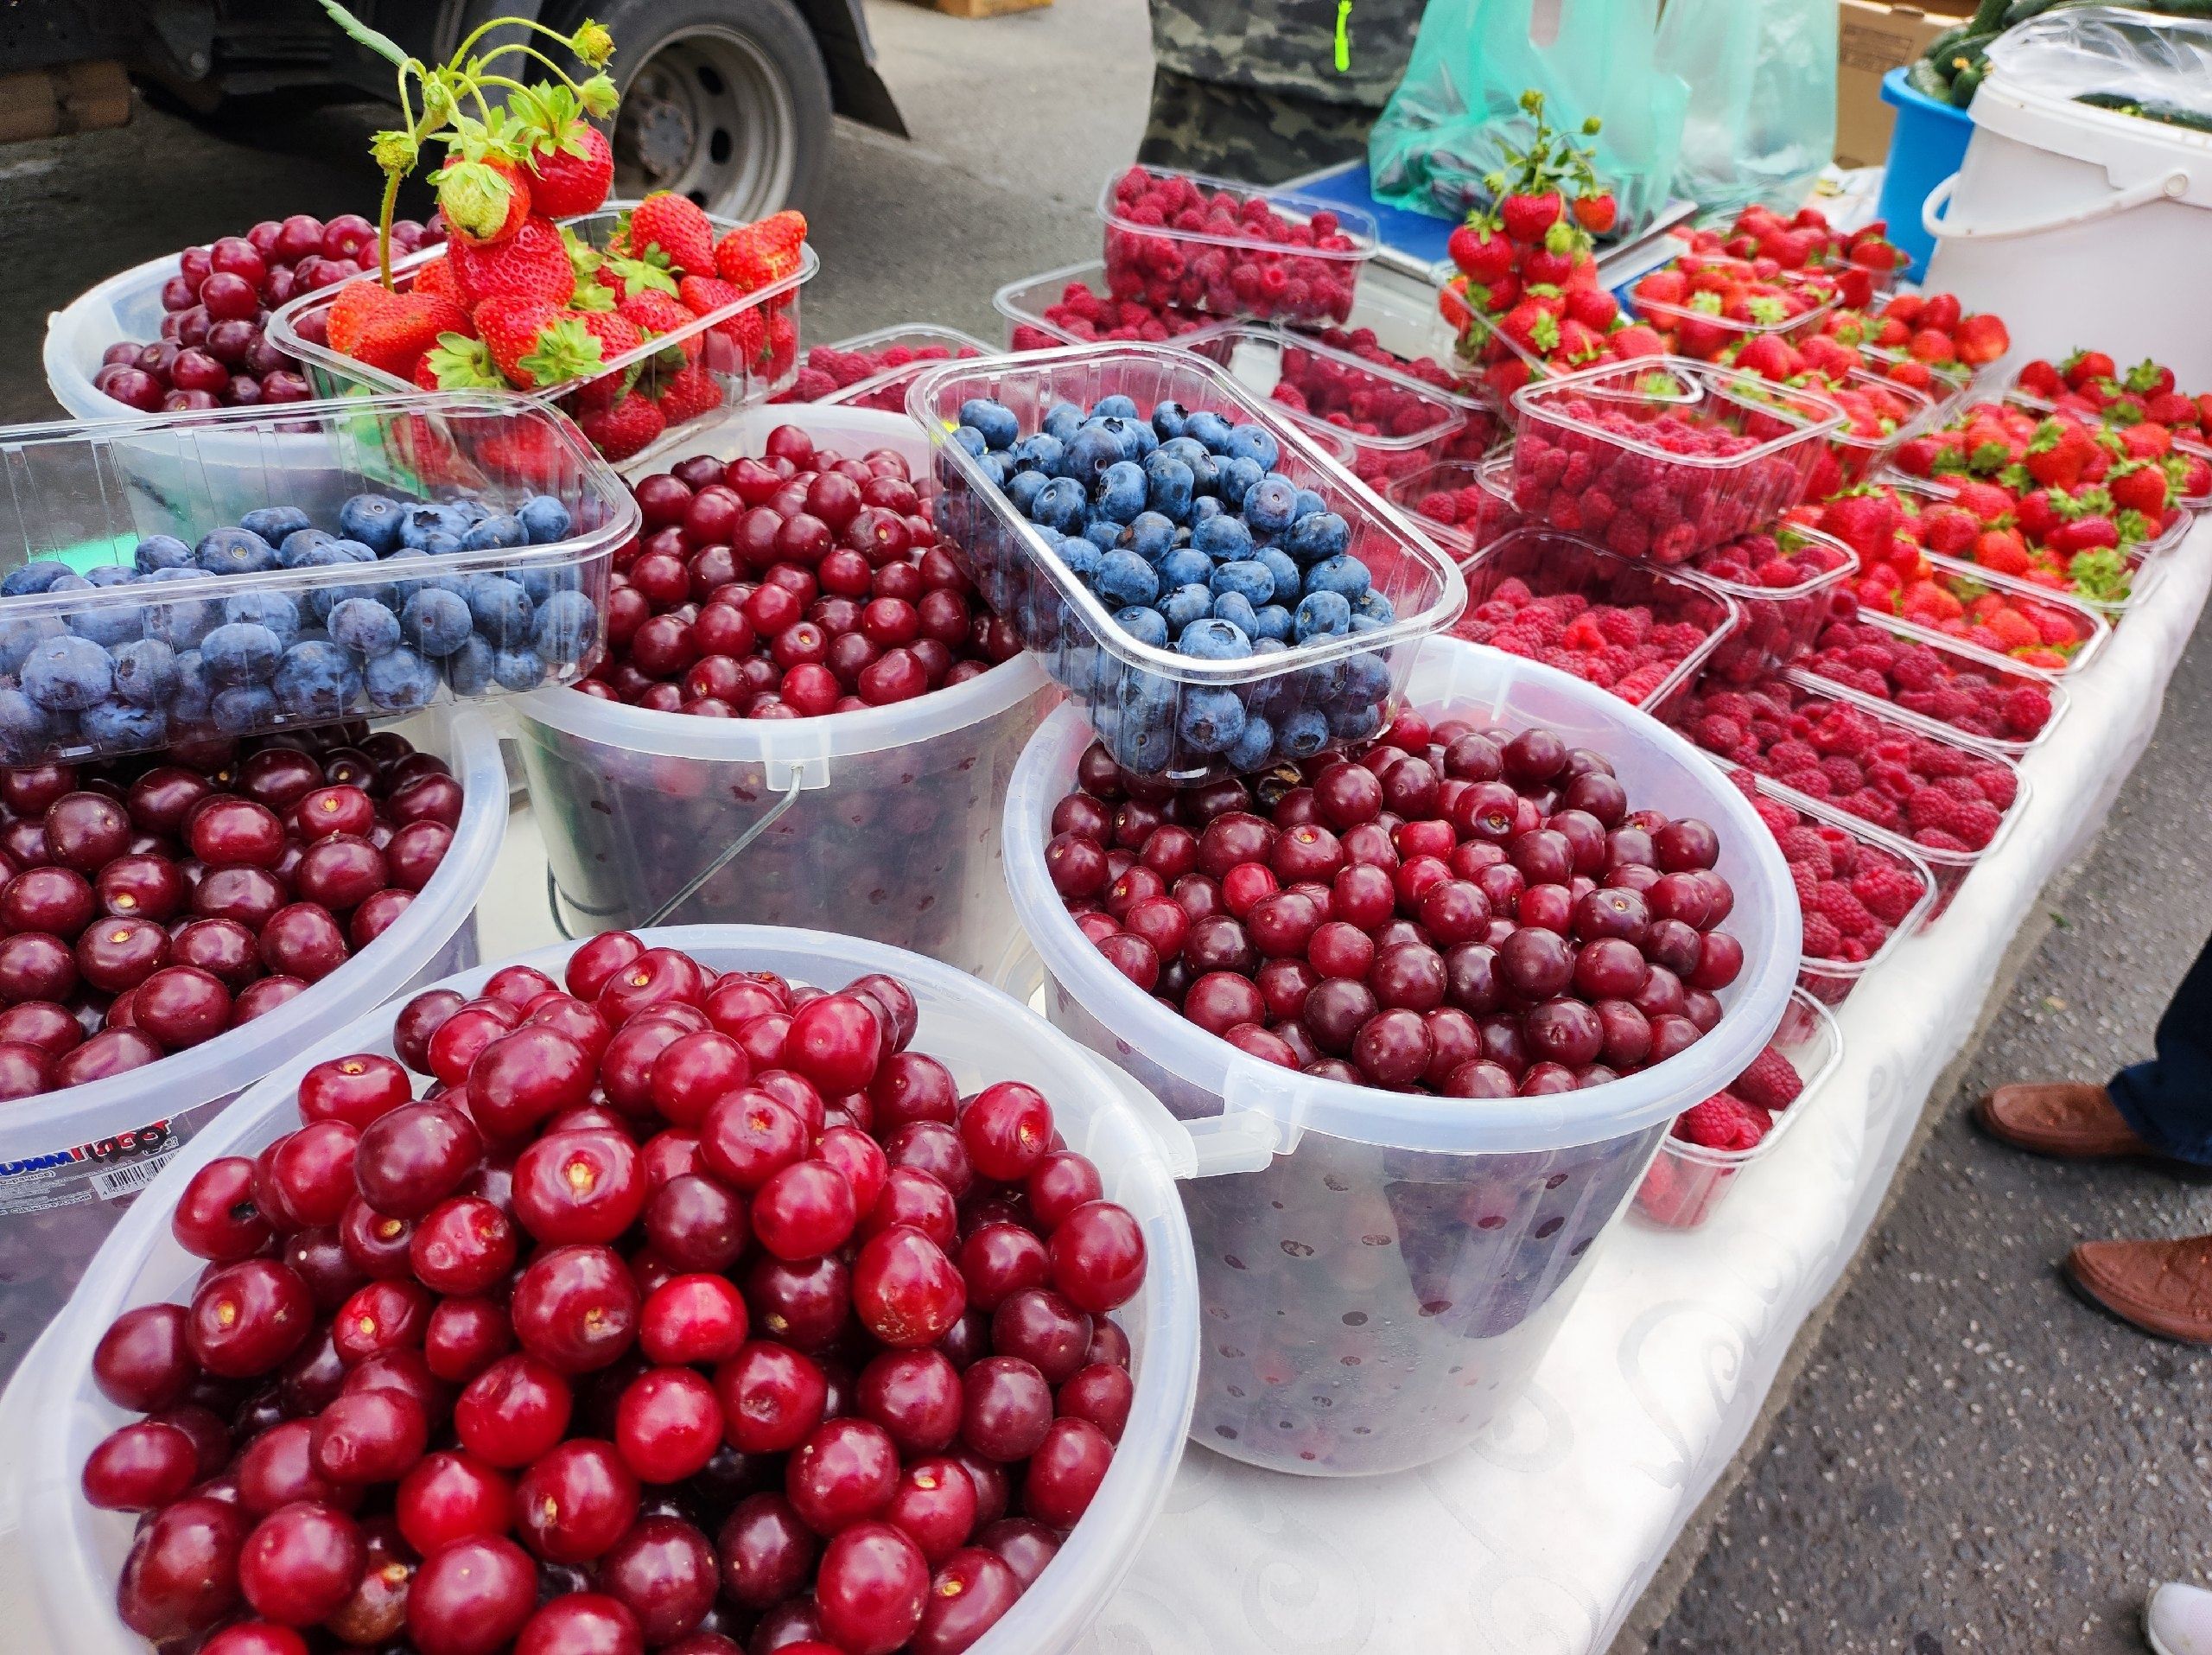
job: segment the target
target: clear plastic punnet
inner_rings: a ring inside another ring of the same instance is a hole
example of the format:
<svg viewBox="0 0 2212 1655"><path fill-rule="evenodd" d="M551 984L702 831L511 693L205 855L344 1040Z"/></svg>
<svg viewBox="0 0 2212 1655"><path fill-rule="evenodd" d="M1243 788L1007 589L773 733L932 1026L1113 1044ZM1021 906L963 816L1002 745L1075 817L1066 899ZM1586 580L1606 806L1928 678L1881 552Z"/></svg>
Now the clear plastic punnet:
<svg viewBox="0 0 2212 1655"><path fill-rule="evenodd" d="M817 272L820 260L810 242L801 245L799 270L607 360L600 372L539 390L493 392L561 408L574 416L585 414L597 397L610 402L627 385L654 394L658 376L680 370L695 353L721 396L716 405L668 425L640 454L664 453L730 406L762 401L791 385L798 367L799 290ZM333 350L327 342L327 316L341 287L330 287L293 299L270 316L266 335L275 347L302 361L318 397L379 396L410 389L405 381ZM595 250L604 250L634 202L610 202L596 212L562 221L567 229ZM416 264L395 267L394 288L408 290ZM717 237L737 226L737 221L709 216ZM758 332L738 325L750 313L758 313ZM757 336L757 347L741 332Z"/></svg>
<svg viewBox="0 0 2212 1655"><path fill-rule="evenodd" d="M1765 319L1734 318L1691 304L1680 304L1634 296L1632 289L1630 302L1637 315L1669 339L1674 352L1709 362L1728 356L1756 339L1771 337L1792 343L1815 334L1838 303L1833 289L1819 292L1808 286L1797 290L1807 302L1804 309ZM1741 261L1707 259L1707 263L1738 263Z"/></svg>
<svg viewBox="0 0 2212 1655"><path fill-rule="evenodd" d="M1519 519L1510 499L1510 456L1499 455L1483 460L1441 460L1392 480L1382 490L1383 497L1414 520L1422 532L1458 555L1471 554L1519 525Z"/></svg>
<svg viewBox="0 0 2212 1655"><path fill-rule="evenodd" d="M1314 325L1345 321L1352 311L1359 275L1380 247L1373 216L1338 203L1175 169L1135 165L1108 175L1096 208L1104 224L1104 264L1109 284L1158 307L1176 306L1227 316ZM1158 218L1147 201L1173 207Z"/></svg>
<svg viewBox="0 0 2212 1655"><path fill-rule="evenodd" d="M1634 805L1706 819L1719 833L1719 869L1737 894L1729 926L1745 958L1713 1031L1676 1057L1618 1081L1575 1092L1480 1102L1367 1089L1285 1070L1240 1052L1135 987L1084 937L1051 882L1044 856L1052 810L1072 788L1090 733L1070 708L1049 719L1024 754L1007 803L1005 859L1023 932L1041 959L1046 1015L1133 1075L1186 1125L1194 1149L1183 1192L1197 1252L1203 1347L1193 1437L1211 1448L1266 1468L1330 1476L1384 1473L1428 1463L1475 1440L1539 1362L1585 1278L1589 1254L1625 1205L1674 1117L1738 1074L1771 1036L1783 1014L1800 950L1796 907L1779 849L1747 801L1697 750L1613 697L1554 670L1444 638L1424 645L1405 698L1427 714L1509 726L1542 723L1610 758Z"/></svg>
<svg viewBox="0 0 2212 1655"><path fill-rule="evenodd" d="M1008 348L1019 352L1097 341L1105 337L1091 323L1088 333L1047 314L1067 302L1069 293L1080 285L1095 302L1115 303L1117 297L1109 289L1104 264L1095 259L1009 282L995 291L993 307L1007 320ZM1147 307L1158 326L1159 342L1224 328L1235 321L1177 307Z"/></svg>
<svg viewBox="0 0 2212 1655"><path fill-rule="evenodd" d="M612 551L635 532L639 512L620 480L558 411L491 393L411 391L375 403L327 402L0 429L0 456L10 480L0 509L0 763L20 764L150 750L175 740L233 736L348 717L401 716L438 702L512 693L576 678L601 649Z"/></svg>
<svg viewBox="0 0 2212 1655"><path fill-rule="evenodd" d="M1857 662L1849 646L1821 647L1792 673L1797 682L1840 697L1878 705L1888 716L2017 761L2046 740L2069 710L2069 699L2062 683L2013 660L1903 621L1859 610L1850 625L1877 628L1897 646L1913 652L1912 662L1886 668ZM2015 707L2010 699L2024 692L2025 706Z"/></svg>
<svg viewBox="0 0 2212 1655"><path fill-rule="evenodd" d="M1565 631L1556 645L1567 657L1550 662L1610 691L1631 704L1660 717L1705 669L1709 659L1743 624L1743 610L1732 598L1694 576L1614 555L1577 538L1543 527L1523 527L1497 538L1459 565L1469 590L1468 609L1451 629L1452 636L1497 647L1516 633L1514 617L1533 608L1548 609L1564 622Z"/></svg>
<svg viewBox="0 0 2212 1655"><path fill-rule="evenodd" d="M938 367L916 381L907 407L938 449L938 525L962 551L986 600L1079 706L1127 769L1184 785L1226 773L1226 756L1192 740L1186 717L1195 697L1234 698L1239 724L1262 718L1279 742L1294 740L1311 753L1366 737L1386 722L1421 639L1447 626L1464 607L1465 586L1453 563L1400 514L1324 453L1316 435L1211 362L1182 350L1157 346L1117 345L1063 349ZM1087 409L1110 394L1131 398L1143 417L1164 400L1264 429L1281 449L1275 468L1299 487L1313 489L1347 526L1345 556L1366 566L1371 589L1389 602L1392 618L1368 630L1325 634L1279 652L1208 660L1145 643L1127 631L953 436L962 404L991 398L1008 408L1023 434L1037 431L1047 410L1063 400Z"/></svg>
<svg viewBox="0 0 2212 1655"><path fill-rule="evenodd" d="M1784 1108L1774 1113L1772 1125L1757 1144L1748 1149L1729 1150L1699 1144L1669 1132L1637 1192L1633 1210L1638 1220L1658 1228L1681 1230L1700 1227L1710 1219L1733 1187L1735 1180L1772 1153L1795 1122L1815 1103L1816 1095L1840 1062L1843 1053L1842 1034L1831 1012L1802 987L1795 990L1771 1045L1798 1075L1802 1091Z"/></svg>
<svg viewBox="0 0 2212 1655"><path fill-rule="evenodd" d="M1675 563L1775 519L1802 499L1827 438L1842 423L1842 411L1826 397L1678 356L1604 365L1525 386L1514 394L1518 437L1513 451L1516 504L1532 518L1590 538L1624 555Z"/></svg>
<svg viewBox="0 0 2212 1655"><path fill-rule="evenodd" d="M1115 1314L1129 1339L1135 1391L1128 1423L1096 1495L1034 1585L972 1648L973 1655L1065 1655L1077 1647L1126 1572L1167 1496L1183 1452L1192 1406L1199 1325L1190 1238L1173 1181L1172 1148L1181 1136L1156 1102L1026 1008L938 961L851 939L803 931L706 926L652 931L644 941L683 951L721 971L772 970L792 982L833 988L871 971L895 973L913 992L919 1015L914 1046L947 1065L966 1093L999 1079L1027 1081L1048 1097L1066 1141L1097 1165L1106 1196L1130 1211L1144 1231L1148 1269L1142 1289ZM253 1155L297 1123L297 1082L314 1062L356 1052L391 1053L396 1000L257 1075L251 1091L153 1184L94 1260L66 1318L54 1327L0 1404L0 1445L11 1474L0 1486L0 1597L10 1611L9 1648L85 1655L146 1655L149 1645L121 1625L114 1611L115 1585L132 1540L133 1518L90 1508L79 1491L80 1469L95 1443L127 1418L92 1383L92 1353L114 1318L127 1308L188 1296L202 1266L170 1237L168 1214L194 1171L222 1155ZM556 946L520 960L557 977L570 950ZM473 995L492 973L486 966L440 984Z"/></svg>
<svg viewBox="0 0 2212 1655"><path fill-rule="evenodd" d="M1828 437L1828 448L1836 463L1837 487L1830 493L1859 483L1882 468L1905 442L1936 425L1940 413L1933 395L1861 367L1847 372L1838 395L1854 393L1867 399L1894 402L1896 409L1885 414L1895 422L1889 430L1862 434L1853 431L1848 421Z"/></svg>
<svg viewBox="0 0 2212 1655"><path fill-rule="evenodd" d="M461 818L437 872L389 929L333 973L276 1009L157 1062L75 1087L9 1102L0 1109L0 1378L4 1378L75 1288L96 1248L162 1166L217 1119L232 1099L357 1009L475 964L475 912L504 840L509 792L496 734L480 711L462 707L435 710L407 731L418 748L446 761L464 791ZM0 1588L0 1601L16 1601Z"/></svg>
<svg viewBox="0 0 2212 1655"><path fill-rule="evenodd" d="M557 688L518 702L520 748L547 856L556 921L572 933L666 922L796 925L861 936L978 971L998 958L1014 920L999 863L999 811L1015 760L1058 696L1036 661L1023 654L956 687L874 709L799 720L718 719L654 711ZM896 448L925 479L930 450L921 434L906 417L836 405L756 406L692 434L687 452L756 455L776 425L798 424L819 443L854 456L877 448Z"/></svg>
<svg viewBox="0 0 2212 1655"><path fill-rule="evenodd" d="M1849 606L1848 583L1860 567L1855 553L1832 536L1786 521L1753 531L1695 555L1685 567L1736 601L1743 613L1743 622L1713 654L1707 669L1711 677L1730 683L1749 683L1802 656L1840 605ZM1759 576L1777 560L1798 572L1795 581L1767 584Z"/></svg>
<svg viewBox="0 0 2212 1655"><path fill-rule="evenodd" d="M793 384L771 400L776 403L814 402L903 413L905 389L918 374L934 363L995 354L996 348L961 330L928 323L891 325L806 351ZM823 391L812 374L820 374L830 387Z"/></svg>

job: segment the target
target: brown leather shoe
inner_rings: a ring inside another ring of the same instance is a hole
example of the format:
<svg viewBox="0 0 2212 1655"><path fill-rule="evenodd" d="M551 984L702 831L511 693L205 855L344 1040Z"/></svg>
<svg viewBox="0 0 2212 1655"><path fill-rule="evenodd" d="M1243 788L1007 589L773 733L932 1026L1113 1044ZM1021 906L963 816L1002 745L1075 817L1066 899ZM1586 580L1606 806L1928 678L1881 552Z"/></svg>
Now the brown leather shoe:
<svg viewBox="0 0 2212 1655"><path fill-rule="evenodd" d="M1974 1117L1982 1129L2003 1143L2040 1155L2072 1159L2166 1158L2133 1130L2118 1111L2104 1086L2083 1083L2008 1084L1988 1093L1975 1105Z"/></svg>
<svg viewBox="0 0 2212 1655"><path fill-rule="evenodd" d="M2076 1245L2063 1266L2069 1283L2088 1301L2134 1327L2161 1338L2192 1345L2212 1345L2212 1235L2164 1241L2096 1241Z"/></svg>

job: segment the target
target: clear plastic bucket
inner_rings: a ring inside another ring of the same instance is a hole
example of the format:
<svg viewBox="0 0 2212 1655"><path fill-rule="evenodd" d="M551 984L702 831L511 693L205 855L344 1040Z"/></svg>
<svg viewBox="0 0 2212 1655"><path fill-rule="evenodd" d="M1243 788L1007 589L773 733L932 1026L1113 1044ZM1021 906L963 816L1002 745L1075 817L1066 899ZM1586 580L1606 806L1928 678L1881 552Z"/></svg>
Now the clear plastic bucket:
<svg viewBox="0 0 2212 1655"><path fill-rule="evenodd" d="M791 925L862 936L977 971L998 958L1014 922L999 865L998 808L1022 747L1058 696L1039 665L1025 654L959 686L877 709L794 721L715 719L652 711L561 689L537 692L514 703L534 809L547 849L557 920L572 934L652 923ZM918 481L929 478L930 446L912 421L899 415L822 404L786 404L752 409L693 431L681 449L626 468L636 474L694 453L759 454L767 432L785 423L804 428L818 443L853 456L882 446L903 453Z"/></svg>
<svg viewBox="0 0 2212 1655"><path fill-rule="evenodd" d="M447 761L463 789L462 818L438 872L388 931L355 958L278 1009L153 1065L76 1087L0 1106L0 1378L10 1372L69 1295L102 1239L155 1174L245 1089L302 1050L343 1015L475 963L474 912L504 839L509 792L496 737L481 713L457 709L424 719L416 744Z"/></svg>
<svg viewBox="0 0 2212 1655"><path fill-rule="evenodd" d="M104 420L128 417L134 411L92 384L107 347L122 340L149 343L158 339L163 315L160 295L166 281L178 272L179 254L172 252L123 271L83 292L62 309L49 314L42 350L42 366L49 391L71 417L80 420Z"/></svg>
<svg viewBox="0 0 2212 1655"><path fill-rule="evenodd" d="M1135 1397L1110 1469L1087 1512L1036 1585L974 1649L975 1655L1054 1655L1074 1649L1122 1578L1166 1496L1183 1450L1197 1359L1196 1286L1189 1237L1173 1184L1168 1147L1179 1135L1156 1104L1022 1006L947 967L880 945L811 932L691 926L646 933L648 945L679 948L721 970L771 969L794 981L834 985L872 971L895 973L913 990L920 1015L916 1046L946 1063L968 1092L988 1079L1025 1079L1047 1093L1068 1143L1097 1163L1107 1196L1130 1210L1145 1229L1149 1264L1145 1288L1117 1313L1131 1343ZM92 1446L126 1416L100 1396L89 1377L92 1351L114 1317L127 1308L182 1296L202 1267L170 1238L168 1214L193 1170L220 1155L253 1154L295 1123L297 1080L315 1061L360 1050L389 1053L396 1003L369 1014L267 1076L154 1186L95 1258L70 1309L0 1402L0 1453L10 1473L0 1487L0 1602L8 1606L10 1655L147 1655L148 1644L120 1626L113 1613L114 1586L132 1537L132 1518L90 1509L79 1491L79 1471ZM558 974L569 950L560 946L524 956L522 962ZM490 973L488 967L452 978L448 985L472 994Z"/></svg>
<svg viewBox="0 0 2212 1655"><path fill-rule="evenodd" d="M1132 1074L1185 1123L1197 1148L1192 1171L1224 1170L1184 1187L1198 1258L1204 1334L1194 1439L1265 1469L1337 1475L1398 1471L1437 1459L1472 1441L1537 1365L1580 1286L1589 1251L1622 1210L1675 1116L1732 1080L1766 1042L1782 1019L1800 953L1797 908L1778 846L1743 797L1694 748L1615 697L1559 672L1453 640L1424 645L1404 697L1414 707L1510 725L1544 723L1612 760L1634 805L1707 819L1718 831L1745 960L1715 1030L1677 1057L1617 1082L1576 1093L1480 1103L1359 1088L1274 1067L1204 1032L1128 983L1083 935L1050 883L1043 855L1052 808L1071 789L1090 733L1071 707L1054 714L1024 753L1007 804L1007 866L1023 930L1043 962L1046 1015Z"/></svg>

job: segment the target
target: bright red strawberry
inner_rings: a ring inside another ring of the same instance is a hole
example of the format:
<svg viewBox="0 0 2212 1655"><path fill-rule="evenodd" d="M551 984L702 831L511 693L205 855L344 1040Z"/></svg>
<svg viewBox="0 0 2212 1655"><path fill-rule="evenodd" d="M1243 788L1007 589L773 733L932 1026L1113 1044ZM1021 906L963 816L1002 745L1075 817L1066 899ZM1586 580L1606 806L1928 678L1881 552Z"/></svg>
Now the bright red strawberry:
<svg viewBox="0 0 2212 1655"><path fill-rule="evenodd" d="M651 290L674 298L677 291L678 281L667 269L643 259L609 255L602 258L595 279L621 298Z"/></svg>
<svg viewBox="0 0 2212 1655"><path fill-rule="evenodd" d="M1573 212L1577 225L1592 234L1603 237L1612 230L1618 219L1618 201L1609 191L1578 196L1573 203Z"/></svg>
<svg viewBox="0 0 2212 1655"><path fill-rule="evenodd" d="M603 360L600 341L588 329L583 317L540 300L527 298L498 298L484 301L474 314L478 328L494 363L512 383L525 390L564 383L599 367Z"/></svg>
<svg viewBox="0 0 2212 1655"><path fill-rule="evenodd" d="M1447 253L1458 269L1477 281L1487 283L1511 270L1514 255L1513 245L1499 229L1471 222L1455 227L1447 240Z"/></svg>
<svg viewBox="0 0 2212 1655"><path fill-rule="evenodd" d="M410 283L410 290L418 293L438 294L464 304L467 302L460 291L450 255L442 253L414 268Z"/></svg>
<svg viewBox="0 0 2212 1655"><path fill-rule="evenodd" d="M2048 401L2054 400L2068 388L2056 366L2046 360L2037 359L2028 363L2021 369L2016 381L2017 387L2030 395Z"/></svg>
<svg viewBox="0 0 2212 1655"><path fill-rule="evenodd" d="M577 422L586 436L609 461L620 461L643 450L661 436L668 421L651 399L633 391L606 410L587 413Z"/></svg>
<svg viewBox="0 0 2212 1655"><path fill-rule="evenodd" d="M1564 205L1558 193L1548 191L1540 194L1516 194L1505 196L1500 205L1500 217L1506 233L1511 239L1527 245L1541 243L1550 228L1560 220Z"/></svg>
<svg viewBox="0 0 2212 1655"><path fill-rule="evenodd" d="M398 378L411 380L418 360L447 332L468 335L473 330L469 315L454 300L437 294L395 293L366 278L348 284L331 307L331 346L346 356Z"/></svg>
<svg viewBox="0 0 2212 1655"><path fill-rule="evenodd" d="M2167 427L2145 422L2126 427L2120 434L2124 448L2130 457L2139 459L2158 459L2171 451L2171 433Z"/></svg>
<svg viewBox="0 0 2212 1655"><path fill-rule="evenodd" d="M645 343L645 335L638 323L612 309L601 311L572 311L568 314L580 321L586 331L600 342L601 361L611 364L627 353L637 350Z"/></svg>
<svg viewBox="0 0 2212 1655"><path fill-rule="evenodd" d="M539 84L510 98L508 106L518 115L528 149L524 163L531 175L534 211L552 218L567 218L594 212L605 202L612 182L614 164L607 135L590 124L574 92L566 86Z"/></svg>
<svg viewBox="0 0 2212 1655"><path fill-rule="evenodd" d="M673 271L696 275L715 269L714 228L704 211L687 198L664 190L646 195L628 216L627 236L632 256L649 257L657 248Z"/></svg>
<svg viewBox="0 0 2212 1655"><path fill-rule="evenodd" d="M2004 356L2011 346L2010 334L2001 318L1989 312L1964 316L1952 333L1956 359L1975 368L1985 366Z"/></svg>
<svg viewBox="0 0 2212 1655"><path fill-rule="evenodd" d="M694 313L673 295L651 288L632 294L620 300L616 309L649 335L670 334L688 326L696 320ZM685 341L688 353L696 355L698 347L696 334Z"/></svg>
<svg viewBox="0 0 2212 1655"><path fill-rule="evenodd" d="M2131 460L2114 467L2104 482L2117 508L2134 511L2154 519L2162 516L2167 506L2168 480L2163 468L2152 461Z"/></svg>
<svg viewBox="0 0 2212 1655"><path fill-rule="evenodd" d="M723 398L720 386L704 366L693 362L669 378L655 402L667 425L672 427L721 407Z"/></svg>
<svg viewBox="0 0 2212 1655"><path fill-rule="evenodd" d="M568 304L577 286L570 257L558 229L550 220L532 214L514 234L493 245L480 247L456 239L448 255L454 283L462 300L472 305L493 297L535 298L558 307Z"/></svg>
<svg viewBox="0 0 2212 1655"><path fill-rule="evenodd" d="M808 226L803 214L787 209L750 225L738 226L725 233L715 247L714 271L744 291L753 291L797 272Z"/></svg>
<svg viewBox="0 0 2212 1655"><path fill-rule="evenodd" d="M1637 357L1659 355L1664 353L1665 342L1660 334L1647 324L1633 323L1611 334L1607 342L1618 357L1625 360Z"/></svg>
<svg viewBox="0 0 2212 1655"><path fill-rule="evenodd" d="M1565 296L1566 316L1586 328L1602 333L1610 328L1620 314L1618 302L1610 292L1601 288L1577 288Z"/></svg>
<svg viewBox="0 0 2212 1655"><path fill-rule="evenodd" d="M2109 354L2099 351L2088 350L2074 353L2059 366L2068 385L2077 389L2094 381L2116 378L2117 366Z"/></svg>

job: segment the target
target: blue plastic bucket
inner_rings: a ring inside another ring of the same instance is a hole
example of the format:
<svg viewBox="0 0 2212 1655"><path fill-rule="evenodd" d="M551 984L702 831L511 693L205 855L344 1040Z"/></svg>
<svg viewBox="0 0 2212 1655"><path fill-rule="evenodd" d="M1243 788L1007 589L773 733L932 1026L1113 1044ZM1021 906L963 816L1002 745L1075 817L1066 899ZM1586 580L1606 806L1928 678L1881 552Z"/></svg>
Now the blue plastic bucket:
<svg viewBox="0 0 2212 1655"><path fill-rule="evenodd" d="M1928 97L1906 84L1906 70L1901 67L1885 74L1879 96L1897 110L1878 213L1887 223L1889 239L1911 258L1904 276L1917 282L1923 276L1934 244L1923 225L1922 207L1934 188L1961 169L1974 125L1967 111Z"/></svg>

